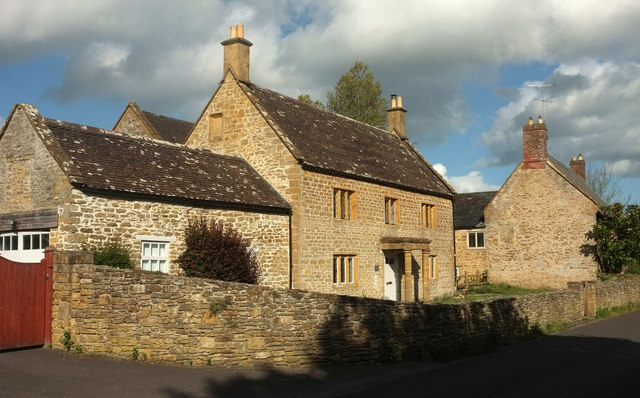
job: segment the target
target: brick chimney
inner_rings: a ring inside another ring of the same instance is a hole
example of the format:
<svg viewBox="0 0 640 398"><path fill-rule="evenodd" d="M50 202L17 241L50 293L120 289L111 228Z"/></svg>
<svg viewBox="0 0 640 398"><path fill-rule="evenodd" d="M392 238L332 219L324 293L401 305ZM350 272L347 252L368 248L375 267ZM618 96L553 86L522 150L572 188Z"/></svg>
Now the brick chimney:
<svg viewBox="0 0 640 398"><path fill-rule="evenodd" d="M239 80L249 82L250 60L250 47L254 44L244 38L244 25L237 25L230 27L230 38L221 42L224 48L224 61L223 76L225 76L230 67Z"/></svg>
<svg viewBox="0 0 640 398"><path fill-rule="evenodd" d="M585 161L580 153L578 157L577 160L575 156L571 158L570 165L570 169L584 180L586 180L586 172Z"/></svg>
<svg viewBox="0 0 640 398"><path fill-rule="evenodd" d="M538 123L534 124L534 120L530 117L527 125L523 125L523 169L544 169L547 156L547 128L541 117L538 118Z"/></svg>
<svg viewBox="0 0 640 398"><path fill-rule="evenodd" d="M402 106L402 97L398 96L394 94L395 95L391 95L391 107L387 110L388 114L388 118L389 132L394 133L404 140L407 140L406 133L406 127L405 114L407 111Z"/></svg>

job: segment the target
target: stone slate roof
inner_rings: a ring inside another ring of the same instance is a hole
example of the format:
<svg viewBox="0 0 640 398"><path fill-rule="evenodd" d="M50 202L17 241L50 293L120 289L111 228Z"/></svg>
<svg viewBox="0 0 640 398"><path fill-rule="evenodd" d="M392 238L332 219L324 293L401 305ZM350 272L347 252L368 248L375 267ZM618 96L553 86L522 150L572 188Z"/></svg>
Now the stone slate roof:
<svg viewBox="0 0 640 398"><path fill-rule="evenodd" d="M144 117L148 121L148 125L154 129L163 140L170 142L184 144L195 123L193 123L142 110L140 110Z"/></svg>
<svg viewBox="0 0 640 398"><path fill-rule="evenodd" d="M548 156L547 163L572 185L595 203L599 208L608 205L602 198L589 188L585 181L568 167L561 162L551 156Z"/></svg>
<svg viewBox="0 0 640 398"><path fill-rule="evenodd" d="M455 192L407 140L402 140L396 135L337 114L325 111L292 98L249 83L237 82L239 84L273 128L304 169L341 176L443 197L453 198Z"/></svg>
<svg viewBox="0 0 640 398"><path fill-rule="evenodd" d="M181 145L121 134L97 128L84 126L41 117L35 107L21 104L32 118L32 122L43 141L72 183L80 189L85 190L171 201L188 202L214 207L233 208L282 213L289 213L292 206L274 189L241 157L218 154L207 150L194 149Z"/></svg>
<svg viewBox="0 0 640 398"><path fill-rule="evenodd" d="M465 193L457 194L454 201L454 229L484 228L484 209L498 191L491 191L489 192L483 192Z"/></svg>

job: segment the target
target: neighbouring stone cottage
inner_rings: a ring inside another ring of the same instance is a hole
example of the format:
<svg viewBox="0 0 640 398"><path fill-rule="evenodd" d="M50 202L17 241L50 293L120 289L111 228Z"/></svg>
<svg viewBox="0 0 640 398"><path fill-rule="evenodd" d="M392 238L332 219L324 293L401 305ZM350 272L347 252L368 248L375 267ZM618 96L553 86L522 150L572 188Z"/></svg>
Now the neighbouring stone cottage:
<svg viewBox="0 0 640 398"><path fill-rule="evenodd" d="M462 280L466 277L476 277L488 271L487 254L485 239L484 209L497 192L495 190L490 192L461 193L456 195L454 203L454 223L455 235L456 267L458 279Z"/></svg>
<svg viewBox="0 0 640 398"><path fill-rule="evenodd" d="M183 144L193 127L193 123L142 110L135 101L128 104L113 128L114 131L129 135L140 136L176 143Z"/></svg>
<svg viewBox="0 0 640 398"><path fill-rule="evenodd" d="M488 269L492 283L504 282L514 285L534 288L541 287L566 288L568 282L592 281L596 279L597 264L593 258L582 252L583 245L589 244L585 234L595 226L598 209L607 204L586 185L585 162L582 156L572 159L568 168L547 153L547 126L540 117L537 124L532 119L523 127L523 158L498 192L494 192L458 195L456 206L462 213L456 226L456 240L457 266L461 273L468 272L472 273L479 269Z"/></svg>
<svg viewBox="0 0 640 398"><path fill-rule="evenodd" d="M453 243L453 190L420 154L407 139L404 108L400 97L393 96L389 113L389 132L317 108L254 84L249 77L249 49L253 44L244 38L243 29L240 25L231 29L231 37L224 41L224 73L221 83L204 109L186 141L187 145L242 156L292 205L291 233L292 245L292 284L294 288L323 292L400 300L421 300L453 293L455 286Z"/></svg>
<svg viewBox="0 0 640 398"><path fill-rule="evenodd" d="M201 217L224 220L225 224L235 227L251 241L262 269L262 285L288 286L290 265L289 232L290 205L243 158L144 138L119 134L104 130L45 118L32 105L20 104L14 107L0 133L0 255L16 261L32 261L41 259L43 248L50 244L61 250L78 250L117 239L131 248L135 259L145 270L179 273L175 259L184 249L183 231L190 218Z"/></svg>

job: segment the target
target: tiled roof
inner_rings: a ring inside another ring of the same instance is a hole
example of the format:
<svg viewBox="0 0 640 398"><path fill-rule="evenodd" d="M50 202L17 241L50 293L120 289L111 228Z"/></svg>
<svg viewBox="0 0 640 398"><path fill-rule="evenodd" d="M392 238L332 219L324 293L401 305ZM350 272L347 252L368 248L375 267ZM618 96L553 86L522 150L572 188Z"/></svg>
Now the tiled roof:
<svg viewBox="0 0 640 398"><path fill-rule="evenodd" d="M456 195L454 202L454 228L459 229L480 228L484 227L484 209L498 191L491 191L489 192L461 193Z"/></svg>
<svg viewBox="0 0 640 398"><path fill-rule="evenodd" d="M142 113L149 123L164 140L170 142L184 144L189 134L193 127L194 123L169 117L162 115L141 110Z"/></svg>
<svg viewBox="0 0 640 398"><path fill-rule="evenodd" d="M400 139L397 135L336 114L325 111L292 98L255 85L238 82L303 167L312 170L378 183L384 185L447 197L453 197L454 191L427 162L408 141Z"/></svg>
<svg viewBox="0 0 640 398"><path fill-rule="evenodd" d="M551 156L548 156L548 162L551 166L555 170L572 185L590 199L597 205L601 207L608 205L602 198L586 185L586 181L561 162Z"/></svg>
<svg viewBox="0 0 640 398"><path fill-rule="evenodd" d="M155 197L161 199L196 202L213 206L251 208L281 212L288 212L290 206L243 158L218 154L209 151L189 148L185 146L115 133L101 129L48 119L43 119L38 130L73 183L80 188L102 191Z"/></svg>

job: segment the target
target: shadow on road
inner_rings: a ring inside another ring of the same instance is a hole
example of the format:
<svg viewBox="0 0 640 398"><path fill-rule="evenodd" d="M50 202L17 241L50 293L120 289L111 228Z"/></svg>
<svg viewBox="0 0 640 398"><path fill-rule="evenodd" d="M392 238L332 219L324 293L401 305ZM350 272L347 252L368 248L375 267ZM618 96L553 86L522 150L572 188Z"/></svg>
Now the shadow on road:
<svg viewBox="0 0 640 398"><path fill-rule="evenodd" d="M573 397L598 396L634 396L638 393L636 384L640 343L622 339L566 336L547 336L536 340L519 343L504 347L493 353L442 364L417 363L392 366L364 368L336 368L320 371L315 374L291 374L278 370L267 370L258 378L240 375L222 382L206 380L206 393L195 395L167 388L162 392L173 398L218 397L254 397L258 396L281 397L356 397L423 396L426 392L433 397L530 397L553 396Z"/></svg>

